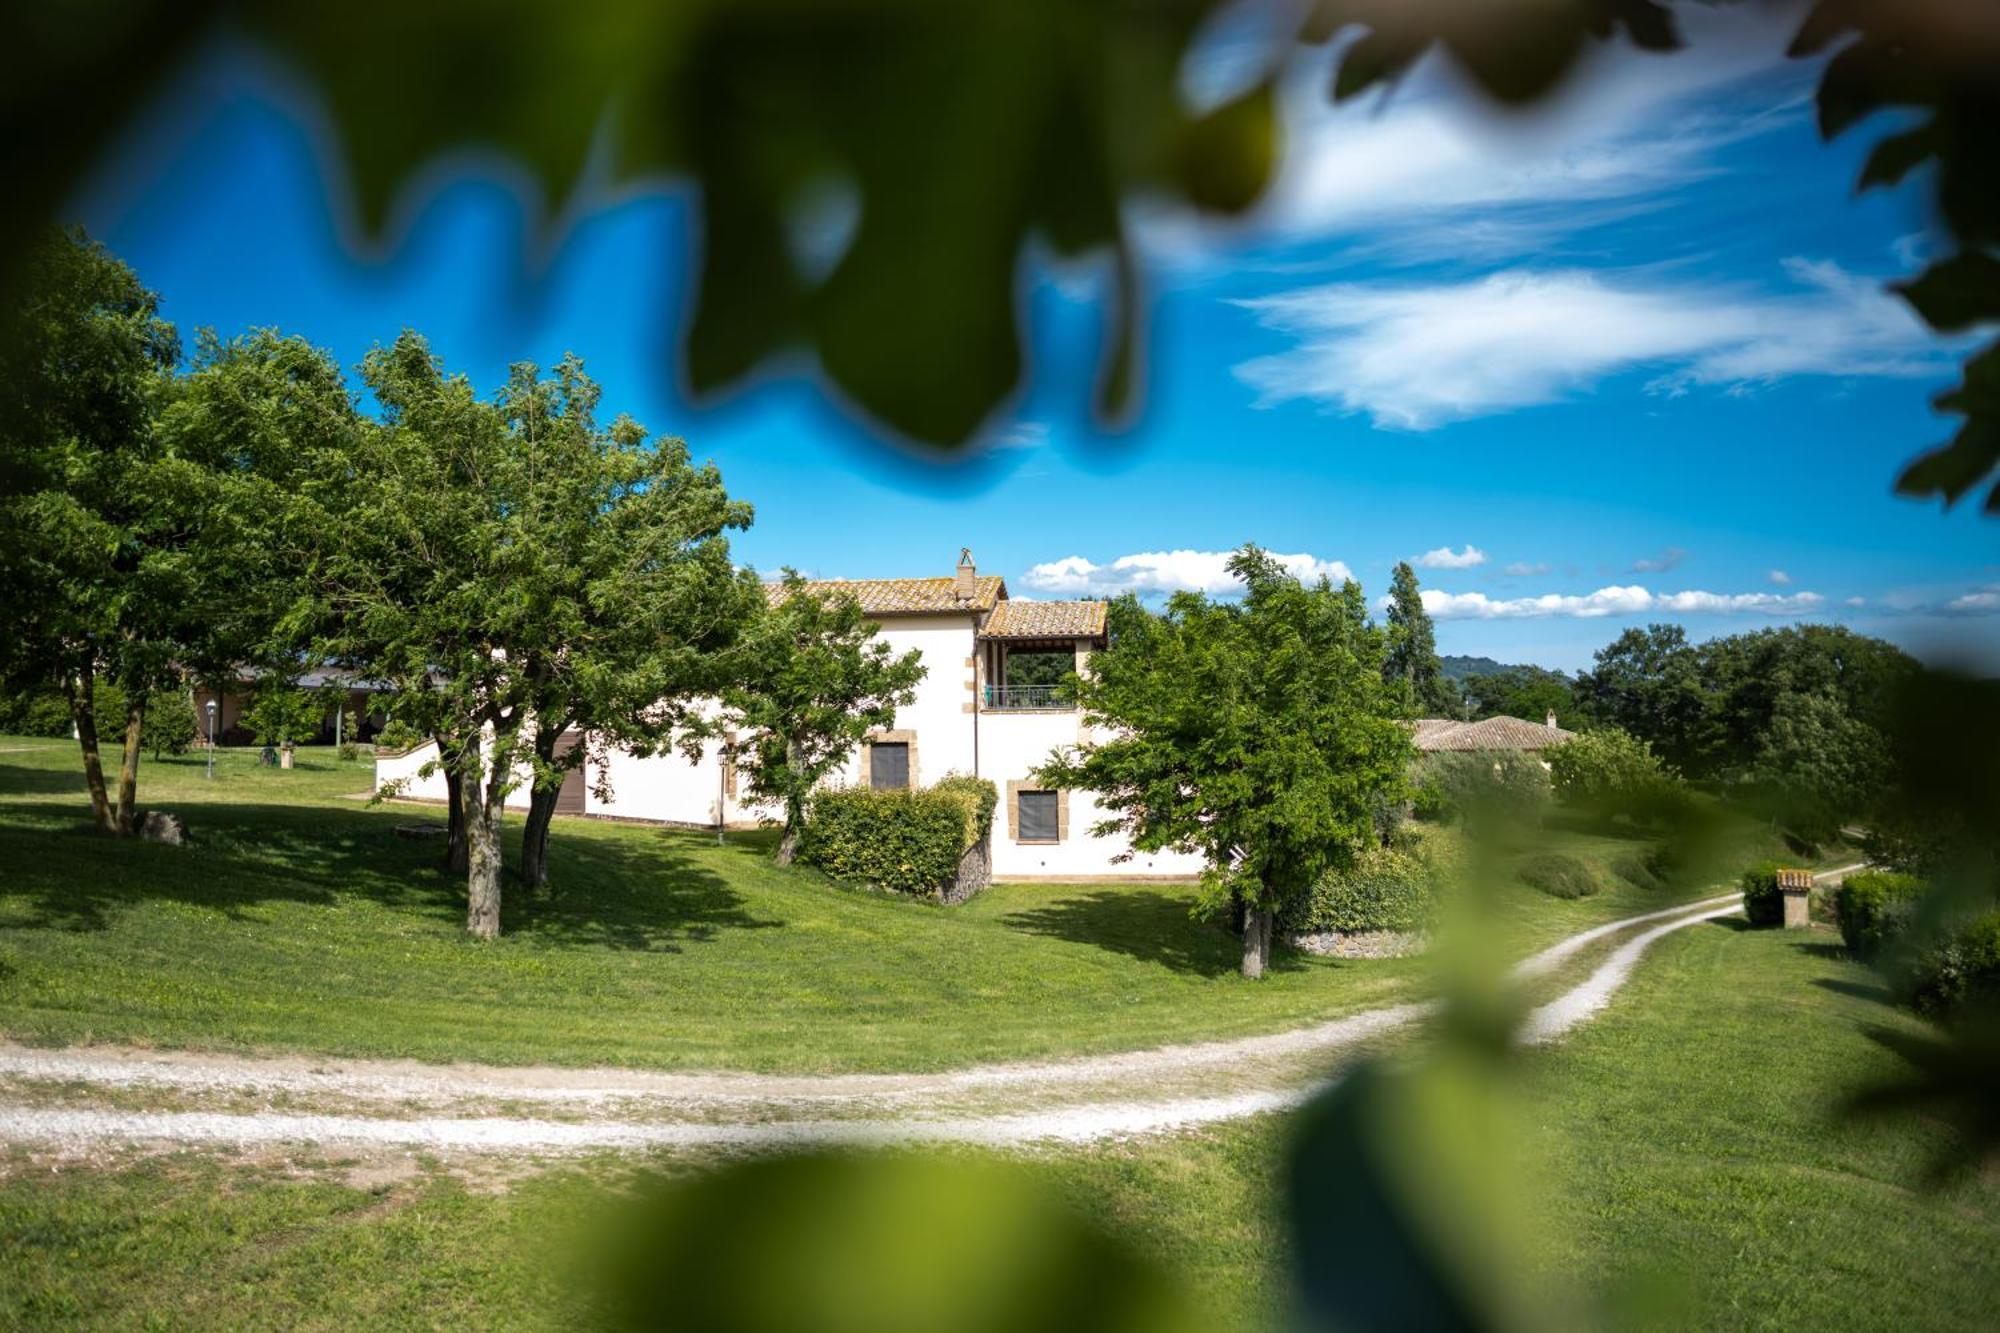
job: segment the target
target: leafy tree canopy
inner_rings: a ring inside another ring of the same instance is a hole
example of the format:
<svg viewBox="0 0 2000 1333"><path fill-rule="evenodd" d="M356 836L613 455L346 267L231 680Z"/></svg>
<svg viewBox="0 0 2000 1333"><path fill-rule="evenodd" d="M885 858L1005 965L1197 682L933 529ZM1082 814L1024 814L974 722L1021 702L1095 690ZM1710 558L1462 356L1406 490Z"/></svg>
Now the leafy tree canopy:
<svg viewBox="0 0 2000 1333"><path fill-rule="evenodd" d="M1054 786L1089 789L1109 815L1097 831L1124 831L1140 852L1169 848L1200 853L1207 862L1204 896L1211 909L1234 903L1248 912L1244 974L1259 976L1268 957L1271 914L1307 891L1322 871L1375 836L1374 812L1383 799L1400 793L1413 748L1394 691L1383 679L1384 633L1370 625L1358 584L1304 586L1258 547L1246 546L1229 563L1247 590L1241 601L1214 601L1194 592L1177 593L1157 615L1128 595L1109 606L1110 648L1095 655L1078 685L1086 724L1099 735L1075 752L1055 755L1038 773Z"/></svg>

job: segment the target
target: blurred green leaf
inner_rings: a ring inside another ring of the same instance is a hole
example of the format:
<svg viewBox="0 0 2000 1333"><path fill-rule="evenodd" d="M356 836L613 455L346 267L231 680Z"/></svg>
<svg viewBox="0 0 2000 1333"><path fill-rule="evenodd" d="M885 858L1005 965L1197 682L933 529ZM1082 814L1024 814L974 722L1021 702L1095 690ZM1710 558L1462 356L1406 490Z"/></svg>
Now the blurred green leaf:
<svg viewBox="0 0 2000 1333"><path fill-rule="evenodd" d="M1091 1330L1095 1333L1193 1333L1206 1324L1181 1281L1123 1240L1066 1208L1020 1167L967 1155L820 1153L732 1162L686 1181L648 1184L604 1222L590 1250L603 1260L602 1281L591 1299L620 1328L683 1327L710 1333L1042 1333L1053 1330Z"/></svg>

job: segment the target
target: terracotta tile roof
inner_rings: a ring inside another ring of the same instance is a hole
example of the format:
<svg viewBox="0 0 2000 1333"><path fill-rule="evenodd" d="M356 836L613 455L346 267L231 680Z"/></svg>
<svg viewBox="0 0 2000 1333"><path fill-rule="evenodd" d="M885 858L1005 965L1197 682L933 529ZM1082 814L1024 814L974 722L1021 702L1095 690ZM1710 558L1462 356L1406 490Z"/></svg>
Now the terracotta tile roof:
<svg viewBox="0 0 2000 1333"><path fill-rule="evenodd" d="M1003 580L995 574L976 578L974 598L968 602L958 601L954 577L807 581L804 586L808 592L828 596L844 592L856 597L864 612L872 616L920 615L983 612L993 609L1005 592ZM766 583L766 597L774 602L782 599L784 584Z"/></svg>
<svg viewBox="0 0 2000 1333"><path fill-rule="evenodd" d="M1100 601L1030 601L1002 600L980 630L980 637L988 639L1062 639L1104 636L1106 620L1106 604Z"/></svg>
<svg viewBox="0 0 2000 1333"><path fill-rule="evenodd" d="M1457 722L1447 719L1421 719L1414 722L1413 737L1416 748L1425 752L1515 750L1537 751L1573 738L1577 734L1560 727L1552 727L1508 716L1499 716L1476 722Z"/></svg>

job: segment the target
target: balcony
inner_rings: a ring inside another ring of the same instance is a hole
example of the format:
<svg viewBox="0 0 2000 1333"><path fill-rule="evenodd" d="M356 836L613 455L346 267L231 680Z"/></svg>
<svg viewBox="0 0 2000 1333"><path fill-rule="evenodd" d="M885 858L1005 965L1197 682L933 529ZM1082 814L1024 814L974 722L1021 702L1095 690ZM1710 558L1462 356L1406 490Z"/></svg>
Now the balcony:
<svg viewBox="0 0 2000 1333"><path fill-rule="evenodd" d="M1076 706L1073 693L1067 685L989 685L985 687L983 707L985 711L1074 711Z"/></svg>

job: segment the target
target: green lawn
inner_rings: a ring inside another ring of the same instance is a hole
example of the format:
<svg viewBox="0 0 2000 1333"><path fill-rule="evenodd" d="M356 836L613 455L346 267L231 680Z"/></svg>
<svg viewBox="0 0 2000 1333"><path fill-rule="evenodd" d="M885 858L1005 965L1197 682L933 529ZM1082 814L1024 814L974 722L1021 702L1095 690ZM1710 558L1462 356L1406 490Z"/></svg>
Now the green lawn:
<svg viewBox="0 0 2000 1333"><path fill-rule="evenodd" d="M1893 1070L1897 1061L1863 1035L1862 1024L1910 1022L1879 999L1868 973L1840 957L1823 930L1809 938L1709 924L1662 940L1610 1012L1557 1048L1521 1056L1533 1129L1521 1153L1534 1164L1553 1226L1538 1247L1551 1273L1600 1293L1646 1288L1651 1328L1984 1329L2000 1296L2000 1179L1989 1173L1935 1194L1919 1182L1942 1131L1918 1121L1850 1123L1832 1110L1844 1090ZM67 1318L88 1326L548 1326L578 1322L568 1237L602 1205L604 1184L627 1170L600 1164L531 1175L499 1190L438 1174L362 1189L339 1182L339 1172L236 1167L190 1154L109 1170L0 1165L0 1325ZM1285 1306L1272 1198L1285 1123L1268 1117L1198 1134L1018 1156L1078 1208L1120 1230L1188 1278L1220 1327L1273 1328Z"/></svg>
<svg viewBox="0 0 2000 1333"><path fill-rule="evenodd" d="M774 868L765 838L749 834L718 848L712 835L575 819L556 824L552 890L529 905L512 893L502 941L478 945L462 935L463 885L434 869L440 845L396 837L395 826L443 819L433 807L365 805L372 767L307 749L292 772L257 767L254 751L222 751L211 783L199 755L143 763L141 801L185 816L195 844L174 848L100 838L86 827L75 747L64 741L0 740L0 1032L28 1042L110 1042L498 1062L802 1071L921 1070L1272 1030L1406 998L1426 983L1420 960L1344 962L1290 955L1260 984L1237 979L1238 944L1223 928L1190 920L1191 887L1003 885L956 909L839 886L812 871ZM1519 950L1597 921L1672 900L1609 876L1603 895L1564 903L1517 885L1499 895L1506 946ZM1553 844L1607 864L1644 842L1559 828Z"/></svg>
<svg viewBox="0 0 2000 1333"><path fill-rule="evenodd" d="M712 835L582 820L557 822L551 891L529 906L513 894L502 941L482 946L462 934L463 884L434 870L440 844L397 838L395 825L443 819L432 807L367 807L371 767L304 750L294 772L257 768L253 752L222 752L211 784L199 756L144 763L142 800L187 818L195 844L180 849L104 839L86 829L73 745L2 740L0 777L0 1032L33 1042L117 1042L489 1061L785 1070L916 1070L1273 1029L1394 1000L1420 981L1417 964L1292 960L1261 985L1234 977L1239 946L1222 928L1189 920L1190 887L1000 885L967 906L948 908L840 886L813 872L771 866L767 838L746 835L718 848Z"/></svg>

